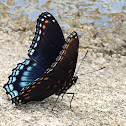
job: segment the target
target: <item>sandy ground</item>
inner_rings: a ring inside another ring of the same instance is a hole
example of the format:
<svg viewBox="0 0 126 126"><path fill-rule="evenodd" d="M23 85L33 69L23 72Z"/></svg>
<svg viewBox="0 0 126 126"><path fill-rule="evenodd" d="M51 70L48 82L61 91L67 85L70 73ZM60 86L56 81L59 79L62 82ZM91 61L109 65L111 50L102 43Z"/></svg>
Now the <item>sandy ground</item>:
<svg viewBox="0 0 126 126"><path fill-rule="evenodd" d="M126 56L121 55L121 53L108 55L110 54L103 51L97 51L96 48L90 49L86 57L77 73L79 78L75 86L74 86L67 92L74 92L75 96L72 102L72 111L69 107L71 96L66 94L63 100L59 99L53 111L51 110L57 97L56 96L52 96L42 101L38 102L31 102L17 107L13 105L5 93L2 87L6 83L8 79L7 77L11 74L11 70L16 67L17 63L22 62L27 57L27 51L31 42L33 35L32 29L26 24L22 22L21 24L13 22L10 18L5 17L5 19L1 18L0 22L0 85L0 126L62 126L126 126ZM121 38L118 34L113 36L110 32L110 36L104 40L106 41L111 39L111 41L118 40L119 42L124 44L125 37ZM77 69L87 49L80 48L79 53ZM86 35L85 35L80 38L80 42L82 46ZM100 71L92 72L102 67L105 66L106 68ZM102 42L98 39L92 39L92 42L98 42ZM26 27L24 29L22 25Z"/></svg>

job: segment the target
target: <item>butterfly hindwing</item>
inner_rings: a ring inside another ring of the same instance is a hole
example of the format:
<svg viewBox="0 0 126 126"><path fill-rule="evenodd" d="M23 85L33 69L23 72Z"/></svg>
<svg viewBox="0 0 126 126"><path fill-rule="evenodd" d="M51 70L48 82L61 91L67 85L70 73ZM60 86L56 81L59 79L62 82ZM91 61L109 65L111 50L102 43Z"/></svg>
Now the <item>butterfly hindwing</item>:
<svg viewBox="0 0 126 126"><path fill-rule="evenodd" d="M38 100L42 100L54 94L60 95L62 93L66 92L67 88L68 89L74 84L75 80L74 74L76 66L77 58L78 54L78 50L79 42L78 37L76 32L73 32L68 38L67 42L64 44L63 48L60 53L58 57L57 57L55 62L51 65L51 67L47 70L42 78L40 78L24 88L24 90L22 90L18 97L14 98L13 101L17 101L23 103L25 103L29 101Z"/></svg>

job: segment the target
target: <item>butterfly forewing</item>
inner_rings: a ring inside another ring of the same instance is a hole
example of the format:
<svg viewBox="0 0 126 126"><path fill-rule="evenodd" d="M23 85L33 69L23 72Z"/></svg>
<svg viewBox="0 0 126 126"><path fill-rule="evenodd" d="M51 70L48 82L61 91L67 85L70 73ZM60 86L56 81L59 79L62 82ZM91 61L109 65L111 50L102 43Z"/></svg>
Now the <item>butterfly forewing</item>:
<svg viewBox="0 0 126 126"><path fill-rule="evenodd" d="M33 39L33 41L30 47L29 52L28 54L30 58L31 58L35 61L39 63L40 65L47 64L46 66L49 67L55 60L59 53L59 52L62 48L62 46L65 42L63 34L61 29L58 23L54 17L49 13L47 12L43 12L39 17L37 21L35 36Z"/></svg>

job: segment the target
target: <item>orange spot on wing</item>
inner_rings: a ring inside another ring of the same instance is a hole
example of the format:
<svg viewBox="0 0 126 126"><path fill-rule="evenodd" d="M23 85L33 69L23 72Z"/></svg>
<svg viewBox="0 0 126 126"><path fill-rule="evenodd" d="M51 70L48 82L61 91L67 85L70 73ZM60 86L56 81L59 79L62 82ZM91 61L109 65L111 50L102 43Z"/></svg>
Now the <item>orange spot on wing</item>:
<svg viewBox="0 0 126 126"><path fill-rule="evenodd" d="M73 77L71 77L69 83L71 83Z"/></svg>
<svg viewBox="0 0 126 126"><path fill-rule="evenodd" d="M47 27L44 25L41 27L44 29Z"/></svg>
<svg viewBox="0 0 126 126"><path fill-rule="evenodd" d="M66 84L66 80L63 85L65 88Z"/></svg>
<svg viewBox="0 0 126 126"><path fill-rule="evenodd" d="M70 38L69 43L72 43L70 42L74 39Z"/></svg>
<svg viewBox="0 0 126 126"><path fill-rule="evenodd" d="M57 87L57 85L54 85L54 87Z"/></svg>
<svg viewBox="0 0 126 126"><path fill-rule="evenodd" d="M45 35L44 31L42 34L43 35Z"/></svg>
<svg viewBox="0 0 126 126"><path fill-rule="evenodd" d="M29 99L31 97L29 96L27 97L25 97L25 99Z"/></svg>
<svg viewBox="0 0 126 126"><path fill-rule="evenodd" d="M72 69L71 69L67 72L70 73L71 73Z"/></svg>
<svg viewBox="0 0 126 126"><path fill-rule="evenodd" d="M51 87L52 86L48 86L47 89Z"/></svg>
<svg viewBox="0 0 126 126"><path fill-rule="evenodd" d="M48 20L45 20L45 23L48 23Z"/></svg>
<svg viewBox="0 0 126 126"><path fill-rule="evenodd" d="M42 80L48 80L49 77L46 77Z"/></svg>
<svg viewBox="0 0 126 126"><path fill-rule="evenodd" d="M70 44L67 44L66 49L68 49L69 45Z"/></svg>
<svg viewBox="0 0 126 126"><path fill-rule="evenodd" d="M28 93L23 95L24 97L28 95Z"/></svg>
<svg viewBox="0 0 126 126"><path fill-rule="evenodd" d="M66 52L66 50L64 53L65 56Z"/></svg>
<svg viewBox="0 0 126 126"><path fill-rule="evenodd" d="M63 59L63 57L61 57L60 61L64 60Z"/></svg>
<svg viewBox="0 0 126 126"><path fill-rule="evenodd" d="M74 62L72 60L68 65L70 65Z"/></svg>
<svg viewBox="0 0 126 126"><path fill-rule="evenodd" d="M31 92L31 90L26 91L29 92Z"/></svg>
<svg viewBox="0 0 126 126"><path fill-rule="evenodd" d="M56 83L60 83L60 79L59 81Z"/></svg>
<svg viewBox="0 0 126 126"><path fill-rule="evenodd" d="M30 88L35 88L36 86L35 85Z"/></svg>
<svg viewBox="0 0 126 126"><path fill-rule="evenodd" d="M41 82L37 82L36 84L41 84Z"/></svg>

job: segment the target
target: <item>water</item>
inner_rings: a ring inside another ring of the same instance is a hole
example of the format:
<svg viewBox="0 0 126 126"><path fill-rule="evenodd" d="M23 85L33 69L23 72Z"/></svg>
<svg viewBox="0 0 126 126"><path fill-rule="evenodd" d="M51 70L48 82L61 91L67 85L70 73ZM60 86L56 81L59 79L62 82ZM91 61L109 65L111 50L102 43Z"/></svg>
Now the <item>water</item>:
<svg viewBox="0 0 126 126"><path fill-rule="evenodd" d="M22 1L16 0L0 0L0 8L4 8L5 9L0 9L0 12L5 12L9 14L12 18L17 18L21 16L22 15L28 16L29 20L36 21L36 20L41 13L43 11L47 11L53 14L55 18L59 21L60 25L65 29L74 28L78 28L83 29L83 26L86 25L91 25L96 28L100 27L104 30L105 29L112 28L113 26L117 26L119 31L120 30L125 29L126 27L122 22L126 21L126 0L79 0L47 0L20 0ZM103 33L104 32L100 31L101 35L103 35Z"/></svg>

